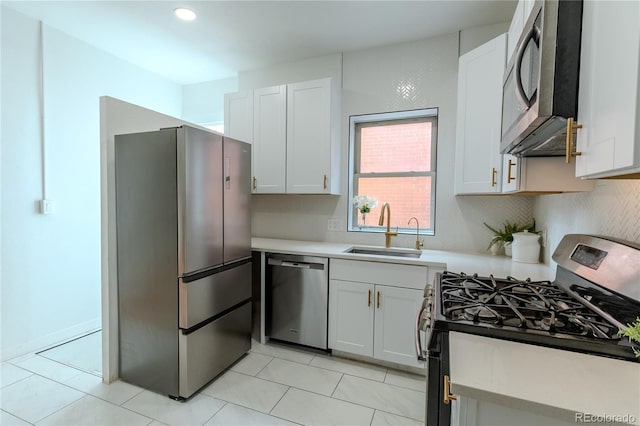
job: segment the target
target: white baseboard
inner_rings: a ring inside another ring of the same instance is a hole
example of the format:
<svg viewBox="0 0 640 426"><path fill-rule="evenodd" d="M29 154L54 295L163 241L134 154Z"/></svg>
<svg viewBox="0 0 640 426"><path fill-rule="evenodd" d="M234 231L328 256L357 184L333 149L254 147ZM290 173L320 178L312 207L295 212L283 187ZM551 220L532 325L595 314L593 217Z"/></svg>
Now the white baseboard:
<svg viewBox="0 0 640 426"><path fill-rule="evenodd" d="M0 360L5 361L31 353L40 351L47 348L57 345L97 330L101 329L101 318L99 317L93 319L68 328L44 335L18 345L8 348L2 347L0 351Z"/></svg>

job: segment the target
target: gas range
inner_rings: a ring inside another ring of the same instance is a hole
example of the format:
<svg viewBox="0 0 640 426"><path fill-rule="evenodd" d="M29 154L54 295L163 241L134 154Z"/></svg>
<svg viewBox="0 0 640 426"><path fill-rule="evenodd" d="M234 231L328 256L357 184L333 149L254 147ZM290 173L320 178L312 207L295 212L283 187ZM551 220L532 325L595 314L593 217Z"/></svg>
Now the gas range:
<svg viewBox="0 0 640 426"><path fill-rule="evenodd" d="M510 277L481 276L447 271L436 275L434 283L426 287L423 306L416 323L417 329L427 332L427 351L418 350L418 357L426 360L428 372L426 422L427 426L450 425L449 364L449 330L524 343L638 362L633 349L640 349L640 344L630 342L627 337L621 337L617 332L640 317L640 246L612 238L575 234L571 234L564 237L554 252L553 260L558 264L554 281L535 281Z"/></svg>
<svg viewBox="0 0 640 426"><path fill-rule="evenodd" d="M598 289L588 282L575 284L572 292L583 295L583 302L555 282L522 280L511 277L502 278L482 277L444 271L436 285L436 292L439 296L439 303L435 304L433 332L458 331L535 344L632 360L636 360L631 343L617 334L619 329L632 322L640 315L640 308L626 303L621 297L603 289ZM594 309L585 305L585 301L594 303L612 311L616 317L609 315L600 308Z"/></svg>
<svg viewBox="0 0 640 426"><path fill-rule="evenodd" d="M629 360L640 361L634 354L632 342L617 333L640 316L640 247L629 243L600 237L572 234L564 237L552 257L558 264L555 281L534 281L510 277L500 278L445 271L437 276L432 289L428 290L431 306L429 351L437 351L435 336L439 332L458 331Z"/></svg>

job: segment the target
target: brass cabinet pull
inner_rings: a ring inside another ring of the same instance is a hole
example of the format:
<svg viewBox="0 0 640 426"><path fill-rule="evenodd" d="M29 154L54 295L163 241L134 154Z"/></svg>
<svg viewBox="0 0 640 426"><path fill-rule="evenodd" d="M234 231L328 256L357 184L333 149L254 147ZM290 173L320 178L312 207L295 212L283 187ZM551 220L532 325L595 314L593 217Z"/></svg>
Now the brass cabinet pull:
<svg viewBox="0 0 640 426"><path fill-rule="evenodd" d="M491 186L494 187L495 187L497 183L496 179L497 173L497 171L495 167L491 169Z"/></svg>
<svg viewBox="0 0 640 426"><path fill-rule="evenodd" d="M257 187L257 181L256 177L253 177L253 189L255 190Z"/></svg>
<svg viewBox="0 0 640 426"><path fill-rule="evenodd" d="M444 384L443 395L444 393L443 401L445 404L449 404L452 400L457 400L457 396L450 393L450 379L448 375L444 375Z"/></svg>
<svg viewBox="0 0 640 426"><path fill-rule="evenodd" d="M377 294L377 308L379 309L381 305L380 301L381 297L380 291L378 291Z"/></svg>
<svg viewBox="0 0 640 426"><path fill-rule="evenodd" d="M369 288L368 293L368 307L372 306L371 305L371 291Z"/></svg>
<svg viewBox="0 0 640 426"><path fill-rule="evenodd" d="M323 189L327 189L327 176L325 173L323 181Z"/></svg>
<svg viewBox="0 0 640 426"><path fill-rule="evenodd" d="M507 183L509 183L513 180L517 180L516 179L515 177L512 177L512 167L516 165L516 163L511 160L509 160L508 163L508 170Z"/></svg>
<svg viewBox="0 0 640 426"><path fill-rule="evenodd" d="M565 160L568 165L571 161L572 156L578 156L582 154L581 152L573 152L574 140L573 136L573 132L575 129L579 129L583 127L581 124L575 123L573 118L567 118L567 125L566 148L566 153Z"/></svg>

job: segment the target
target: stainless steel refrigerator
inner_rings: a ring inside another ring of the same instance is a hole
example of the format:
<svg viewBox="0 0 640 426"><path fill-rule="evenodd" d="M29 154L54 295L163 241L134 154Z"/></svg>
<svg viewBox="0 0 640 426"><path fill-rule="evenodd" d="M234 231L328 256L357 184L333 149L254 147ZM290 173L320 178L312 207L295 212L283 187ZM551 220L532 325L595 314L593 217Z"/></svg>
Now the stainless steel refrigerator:
<svg viewBox="0 0 640 426"><path fill-rule="evenodd" d="M251 323L250 170L251 145L215 133L187 126L150 132L115 136L116 202L120 364L120 378L128 382L177 399L187 398L229 366L250 349Z"/></svg>

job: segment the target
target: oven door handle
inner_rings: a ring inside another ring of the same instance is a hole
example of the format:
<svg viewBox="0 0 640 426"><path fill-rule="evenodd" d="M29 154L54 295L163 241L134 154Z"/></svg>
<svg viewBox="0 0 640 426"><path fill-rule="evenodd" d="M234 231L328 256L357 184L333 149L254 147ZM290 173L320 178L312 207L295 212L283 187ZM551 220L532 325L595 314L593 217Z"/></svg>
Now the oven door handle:
<svg viewBox="0 0 640 426"><path fill-rule="evenodd" d="M415 324L415 337L416 353L418 361L426 361L422 348L421 338L420 333L420 321L423 311L422 306L418 311L418 312Z"/></svg>

